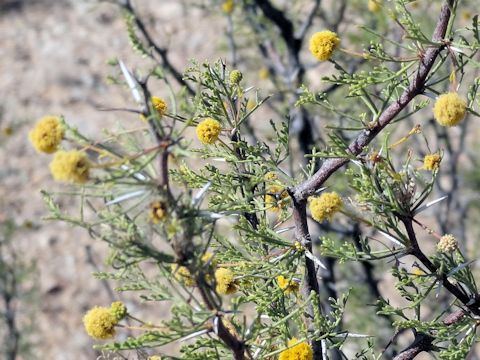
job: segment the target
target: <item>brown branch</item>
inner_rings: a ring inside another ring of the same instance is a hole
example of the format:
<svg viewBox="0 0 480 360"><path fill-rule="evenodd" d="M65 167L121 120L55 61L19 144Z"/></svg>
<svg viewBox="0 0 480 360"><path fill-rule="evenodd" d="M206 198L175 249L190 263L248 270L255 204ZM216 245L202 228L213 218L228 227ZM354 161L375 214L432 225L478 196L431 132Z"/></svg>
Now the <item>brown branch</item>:
<svg viewBox="0 0 480 360"><path fill-rule="evenodd" d="M308 228L306 212L306 201L298 202L298 204L292 196L294 204L293 209L293 216L296 226L295 233L295 237L304 247L307 251L312 252L312 243ZM302 283L302 288L303 296L306 298L311 295L312 290L318 298L319 307L318 311L322 314L322 310L320 306L319 289L319 285L317 276L315 263L309 257L305 256L305 271L304 280ZM309 330L313 330L314 309L311 301L306 308L306 325ZM314 359L323 359L322 343L318 340L313 340L312 345Z"/></svg>
<svg viewBox="0 0 480 360"><path fill-rule="evenodd" d="M425 81L437 58L444 46L439 44L438 46L431 47L426 50L421 60L415 77L408 88L404 91L400 98L385 109L376 122L371 128L363 130L352 142L348 148L349 152L354 155L360 154L363 150L387 125L391 123L396 116L418 95L423 92ZM340 158L333 158L325 161L320 168L311 178L294 188L293 194L296 200L300 202L305 200L321 187L324 183L332 174L349 161L348 159ZM431 41L438 44L444 38L451 13L450 8L453 4L453 0L447 0L442 7L440 16Z"/></svg>
<svg viewBox="0 0 480 360"><path fill-rule="evenodd" d="M218 319L216 332L218 336L224 343L232 352L235 360L245 360L245 352L247 349L244 342L235 335L228 330L223 322L222 317L218 314L221 312L219 306L213 299L210 293L209 286L205 280L205 274L201 271L196 278L197 285L202 298L208 309L215 312L214 316ZM211 326L214 327L214 322L212 322Z"/></svg>
<svg viewBox="0 0 480 360"><path fill-rule="evenodd" d="M427 49L421 60L415 77L408 88L404 92L397 101L388 106L372 127L361 132L348 147L349 152L355 155L360 154L363 150L410 102L416 96L422 92L427 76L444 46L440 45ZM293 202L293 215L296 227L295 238L302 243L305 248L311 252L312 245L307 223L306 204L307 198L320 188L323 184L332 174L349 161L348 159L339 158L326 160L319 169L312 177L296 187L288 190ZM319 288L315 265L311 259L305 256L305 268L304 295L308 295L313 291L319 298ZM447 0L442 7L440 16L432 38L432 42L439 42L444 38L450 17L450 10L453 0ZM270 10L269 2L257 0L256 4L261 7L265 15L278 24L283 24L287 29L281 32L285 36L284 32L291 29L286 18L283 18L273 10L269 16L265 11ZM322 359L322 345L320 341L313 341L314 359ZM314 309L310 306L307 310L307 321L311 324Z"/></svg>
<svg viewBox="0 0 480 360"><path fill-rule="evenodd" d="M472 313L478 316L480 315L480 298L479 294L473 294L473 298L467 295L464 291L453 284L449 281L446 273L438 274L438 267L432 263L428 257L423 252L420 248L413 227L413 223L411 218L400 218L405 227L410 243L411 248L410 253L418 259L432 274L436 274L444 287L456 298L462 302Z"/></svg>
<svg viewBox="0 0 480 360"><path fill-rule="evenodd" d="M432 344L434 337L431 335L423 333L417 333L414 340L412 344L398 354L393 360L411 360L415 358L419 353L426 351L428 352L434 348ZM460 321L465 315L463 310L459 310L447 316L442 322L448 326L456 323Z"/></svg>

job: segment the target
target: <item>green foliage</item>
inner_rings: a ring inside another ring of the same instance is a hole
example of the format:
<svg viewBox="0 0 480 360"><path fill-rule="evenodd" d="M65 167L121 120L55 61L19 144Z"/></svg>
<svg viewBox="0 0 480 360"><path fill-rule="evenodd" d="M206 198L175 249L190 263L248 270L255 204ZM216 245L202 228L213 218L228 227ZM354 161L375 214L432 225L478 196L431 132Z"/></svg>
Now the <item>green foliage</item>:
<svg viewBox="0 0 480 360"><path fill-rule="evenodd" d="M332 72L321 77L321 90L308 87L296 44L286 32L295 25L287 17L247 1L238 7L247 24L254 24L268 35L277 27L283 40L256 39L264 57L276 50L290 59L285 64L267 63L277 73L274 96L261 97L261 90L249 85L248 71L240 82L225 61L199 63L194 60L180 80L160 47L147 49L136 33L146 31L134 12L126 14L127 32L133 48L148 57L157 50L164 66L154 65L149 78L136 79L119 61L120 70L139 107L144 127L128 131L120 127L95 140L65 124L70 146L87 149L93 164L91 181L83 187L71 187L61 194L42 192L52 220L60 220L85 228L92 237L108 243L111 251L106 263L115 270L95 274L98 279L115 281L117 291L134 292L151 307L151 318L140 319L129 311L129 322L118 329L133 329L135 336L96 347L111 351L156 349L166 358L207 359L242 358L271 359L283 352L292 337L309 343L318 353L319 346L339 356L344 352L359 359L380 358L387 339L378 331L388 325L392 330L410 329L418 336L426 336L441 358L456 359L466 355L475 341L476 319L468 315L450 324L440 319L460 306L471 315L479 315L477 286L471 265L460 248L449 254L425 250L424 242L439 240L442 234L424 224L423 212L444 204L445 196L433 199L431 194L446 193L439 179L444 168L426 169L418 164L425 154L443 153L437 139L448 138L446 153L459 159L445 130L430 124L418 125L411 120L419 113L424 116L431 101L421 96L443 93L447 86L468 88L469 114L476 115L478 80L465 77L478 48L478 18L459 36L451 21L445 22L446 35L454 40L431 41L430 22L417 19L409 1L399 0L389 6L391 25L402 30L402 39L394 38L390 28L364 28L367 46L360 54L349 50L331 58ZM326 186L342 192L343 209L328 222L315 224L307 218L308 195L318 195ZM170 90L171 97L180 104L164 114L155 110L147 81L158 81ZM403 304L395 307L387 295L380 293L374 269L390 268L396 296L400 296ZM378 316L362 326L363 334L346 326L359 323L348 319L350 315L364 319L364 304L348 302L351 287L365 303L374 304ZM65 214L59 204L60 195L80 200L79 213ZM210 132L208 144L198 135L198 125L208 118L215 120ZM173 93L168 79L170 75L190 91ZM426 55L439 58L421 79ZM180 353L170 354L167 345L181 344ZM316 118L322 118L320 136L314 131ZM335 265L345 278L335 283ZM158 308L167 317L162 320L154 319ZM456 185L456 168L449 173ZM335 181L324 183L337 170ZM455 203L448 199L446 211ZM440 296L446 301L431 301Z"/></svg>

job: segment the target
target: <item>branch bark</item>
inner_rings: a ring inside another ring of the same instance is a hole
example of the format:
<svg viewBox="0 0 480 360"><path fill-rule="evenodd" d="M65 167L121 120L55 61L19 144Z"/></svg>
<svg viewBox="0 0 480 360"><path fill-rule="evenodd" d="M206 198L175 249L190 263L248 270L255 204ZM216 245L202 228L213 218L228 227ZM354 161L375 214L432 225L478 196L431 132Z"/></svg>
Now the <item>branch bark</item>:
<svg viewBox="0 0 480 360"><path fill-rule="evenodd" d="M450 282L446 274L438 274L438 269L423 252L420 248L413 227L413 223L411 218L401 218L402 221L406 229L410 242L411 248L410 253L418 259L430 272L439 276L443 286L456 298L462 302L473 314L480 316L480 295L475 293L473 298L469 296L462 290Z"/></svg>
<svg viewBox="0 0 480 360"><path fill-rule="evenodd" d="M413 359L422 352L434 349L432 344L434 337L430 335L422 333L417 333L414 340L412 344L398 354L393 360L411 360ZM459 310L447 316L442 322L446 325L450 325L454 324L458 322L463 318L465 314L463 310Z"/></svg>
<svg viewBox="0 0 480 360"><path fill-rule="evenodd" d="M349 152L353 155L357 155L397 116L417 95L421 94L424 88L425 81L437 58L445 46L440 44L444 37L446 32L451 13L450 8L453 4L454 0L447 0L443 6L431 41L438 44L438 46L431 47L426 50L421 60L415 77L408 88L404 91L398 100L388 106L371 128L363 130L351 143L348 148ZM325 161L320 168L311 178L294 188L293 194L297 202L304 201L323 185L326 180L335 172L350 160L342 158L333 158Z"/></svg>
<svg viewBox="0 0 480 360"><path fill-rule="evenodd" d="M454 0L447 0L443 6L431 40L440 45L427 49L419 64L417 72L409 87L403 93L397 101L388 106L371 128L363 130L348 147L349 152L355 155L360 154L367 145L408 105L413 98L422 92L427 77L443 47L440 43L445 36L451 13L450 9ZM306 249L311 252L312 244L307 222L306 203L308 197L315 193L334 172L347 163L348 159L339 158L326 160L312 177L296 187L289 189L289 193L292 198L294 210L293 215L296 227L295 236L297 240L301 242ZM311 259L305 256L305 271L304 292L307 296L312 290L319 298L319 286L315 266ZM257 0L256 3L271 20L279 26L284 25L285 29L282 34L288 44L288 35L284 31L293 31L287 19L280 16L277 12L273 11L269 17L266 12L270 10L268 1ZM320 341L313 341L312 345L314 353L314 359L322 359L322 345ZM311 305L308 309L307 319L313 315L313 309Z"/></svg>

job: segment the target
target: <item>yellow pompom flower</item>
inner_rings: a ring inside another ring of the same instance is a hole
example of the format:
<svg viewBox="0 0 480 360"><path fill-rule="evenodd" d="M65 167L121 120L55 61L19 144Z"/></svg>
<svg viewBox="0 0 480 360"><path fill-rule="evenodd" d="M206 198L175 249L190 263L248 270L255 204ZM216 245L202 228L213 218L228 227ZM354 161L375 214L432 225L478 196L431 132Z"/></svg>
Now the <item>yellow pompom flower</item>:
<svg viewBox="0 0 480 360"><path fill-rule="evenodd" d="M59 118L54 116L45 116L39 120L33 129L29 134L29 137L32 144L37 151L50 154L56 152L64 136L64 128Z"/></svg>
<svg viewBox="0 0 480 360"><path fill-rule="evenodd" d="M127 309L124 303L120 301L116 301L116 302L111 303L110 310L117 322L123 319L127 316Z"/></svg>
<svg viewBox="0 0 480 360"><path fill-rule="evenodd" d="M216 142L222 129L221 125L218 121L211 118L207 118L198 124L196 128L196 133L199 140L204 144L212 144Z"/></svg>
<svg viewBox="0 0 480 360"><path fill-rule="evenodd" d="M440 239L437 245L437 251L445 253L449 253L453 252L458 249L458 244L456 239L453 235L449 234L444 234Z"/></svg>
<svg viewBox="0 0 480 360"><path fill-rule="evenodd" d="M156 96L152 96L151 101L153 108L157 111L160 116L163 116L167 111L168 107L165 101L161 98Z"/></svg>
<svg viewBox="0 0 480 360"><path fill-rule="evenodd" d="M287 207L289 201L289 197L288 193L283 186L275 184L270 186L266 189L265 202L267 206L269 206L268 210L271 210L277 212Z"/></svg>
<svg viewBox="0 0 480 360"><path fill-rule="evenodd" d="M50 164L50 170L55 180L72 183L85 183L89 178L89 171L91 166L86 153L82 151L73 150L71 151L58 151Z"/></svg>
<svg viewBox="0 0 480 360"><path fill-rule="evenodd" d="M438 169L441 161L441 157L439 153L435 153L433 154L429 154L425 155L422 169L429 171L432 171Z"/></svg>
<svg viewBox="0 0 480 360"><path fill-rule="evenodd" d="M466 112L467 105L466 101L459 96L456 92L448 92L450 93L443 94L438 97L435 103L433 111L435 119L441 126L450 127L458 125L465 116Z"/></svg>
<svg viewBox="0 0 480 360"><path fill-rule="evenodd" d="M310 51L318 60L323 61L330 59L334 51L336 50L340 43L340 39L335 32L324 30L326 31L321 31L314 34L312 36L310 39L309 48Z"/></svg>
<svg viewBox="0 0 480 360"><path fill-rule="evenodd" d="M280 289L282 289L285 294L295 293L298 292L299 288L299 283L296 281L287 279L282 275L281 275L277 277L277 282Z"/></svg>
<svg viewBox="0 0 480 360"><path fill-rule="evenodd" d="M99 339L106 339L113 338L116 333L114 328L117 323L117 320L109 308L103 307L94 307L86 313L86 314L83 318L84 327L88 335L94 338Z"/></svg>
<svg viewBox="0 0 480 360"><path fill-rule="evenodd" d="M288 341L288 345L290 348L285 350L280 353L279 360L313 360L313 351L311 347L308 343L304 342L298 343L298 339L294 338ZM290 347L297 343L297 345Z"/></svg>
<svg viewBox="0 0 480 360"><path fill-rule="evenodd" d="M223 12L227 14L231 14L233 11L235 7L234 0L227 0L222 3L222 8Z"/></svg>
<svg viewBox="0 0 480 360"><path fill-rule="evenodd" d="M368 3L368 10L371 12L375 13L381 10L382 4L382 0L369 0Z"/></svg>
<svg viewBox="0 0 480 360"><path fill-rule="evenodd" d="M242 81L243 77L243 74L238 70L232 70L229 75L229 80L231 84L238 84Z"/></svg>
<svg viewBox="0 0 480 360"><path fill-rule="evenodd" d="M159 223L165 219L167 215L167 209L165 203L159 201L155 201L150 204L150 210L149 215L151 220L154 224L158 224Z"/></svg>
<svg viewBox="0 0 480 360"><path fill-rule="evenodd" d="M153 355L155 356L149 356L147 360L161 360L161 357L157 355Z"/></svg>
<svg viewBox="0 0 480 360"><path fill-rule="evenodd" d="M220 294L234 294L237 290L237 285L234 276L233 272L229 269L225 268L220 268L215 271L216 291Z"/></svg>
<svg viewBox="0 0 480 360"><path fill-rule="evenodd" d="M309 206L310 211L313 219L319 222L326 220L330 221L334 214L338 212L342 208L343 204L342 200L339 195L335 192L328 193L322 193L320 197L315 197L311 199Z"/></svg>
<svg viewBox="0 0 480 360"><path fill-rule="evenodd" d="M187 267L183 266L177 266L176 264L172 264L171 267L173 273L176 280L188 287L192 287L195 286L195 281L193 277Z"/></svg>

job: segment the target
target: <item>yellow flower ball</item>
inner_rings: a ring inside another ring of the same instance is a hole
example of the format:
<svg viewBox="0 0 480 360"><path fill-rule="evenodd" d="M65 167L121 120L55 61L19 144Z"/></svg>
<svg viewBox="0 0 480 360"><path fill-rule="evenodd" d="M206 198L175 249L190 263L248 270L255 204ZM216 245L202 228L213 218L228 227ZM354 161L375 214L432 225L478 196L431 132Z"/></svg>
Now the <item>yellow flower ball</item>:
<svg viewBox="0 0 480 360"><path fill-rule="evenodd" d="M311 199L309 207L311 214L313 219L319 222L323 222L325 219L330 221L334 214L338 212L342 208L343 204L342 200L339 195L335 191L330 193L322 193L320 197L315 197Z"/></svg>
<svg viewBox="0 0 480 360"><path fill-rule="evenodd" d="M231 84L238 84L242 81L243 77L243 74L238 70L232 70L229 75L229 80Z"/></svg>
<svg viewBox="0 0 480 360"><path fill-rule="evenodd" d="M456 239L453 235L449 234L446 234L441 237L437 245L437 251L445 253L449 253L453 252L458 249L458 244Z"/></svg>
<svg viewBox="0 0 480 360"><path fill-rule="evenodd" d="M150 214L149 212L150 219L154 224L158 224L159 223L165 219L167 215L167 211L166 204L162 202L158 201L157 201L150 203Z"/></svg>
<svg viewBox="0 0 480 360"><path fill-rule="evenodd" d="M318 60L323 61L330 59L334 51L336 50L340 43L340 39L335 32L324 30L326 31L321 31L314 34L312 36L310 39L309 48L310 51Z"/></svg>
<svg viewBox="0 0 480 360"><path fill-rule="evenodd" d="M196 128L196 133L199 140L204 144L212 144L216 142L219 136L222 129L221 125L218 121L211 118L207 118L198 124Z"/></svg>
<svg viewBox="0 0 480 360"><path fill-rule="evenodd" d="M428 171L432 171L438 169L441 161L441 157L439 153L435 153L433 154L429 154L425 155L423 163L423 169Z"/></svg>
<svg viewBox="0 0 480 360"><path fill-rule="evenodd" d="M64 136L64 128L59 118L54 116L45 116L39 120L33 129L29 134L30 140L35 149L39 152L48 153L48 154L53 153L58 150L58 148Z"/></svg>
<svg viewBox="0 0 480 360"><path fill-rule="evenodd" d="M84 326L87 333L90 336L97 339L106 339L113 338L116 333L114 328L117 323L116 319L109 308L103 307L94 307L86 313L83 319Z"/></svg>
<svg viewBox="0 0 480 360"><path fill-rule="evenodd" d="M216 287L216 291L220 294L232 294L236 292L237 288L236 283L233 272L229 269L225 268L220 268L215 271L215 279L217 284Z"/></svg>
<svg viewBox="0 0 480 360"><path fill-rule="evenodd" d="M149 356L147 360L161 360L161 357L157 355L153 355L155 356Z"/></svg>
<svg viewBox="0 0 480 360"><path fill-rule="evenodd" d="M227 14L231 14L233 11L235 7L234 0L227 0L222 3L222 8L223 12Z"/></svg>
<svg viewBox="0 0 480 360"><path fill-rule="evenodd" d="M124 303L120 301L115 301L117 302L113 302L110 307L110 310L112 314L115 318L117 322L123 319L127 316L127 309Z"/></svg>
<svg viewBox="0 0 480 360"><path fill-rule="evenodd" d="M299 283L296 281L287 279L287 278L282 275L281 275L277 277L277 283L280 289L282 289L285 294L295 293L298 292L299 288Z"/></svg>
<svg viewBox="0 0 480 360"><path fill-rule="evenodd" d="M156 96L152 96L151 100L153 108L157 111L160 116L163 116L167 111L168 107L165 101L161 98Z"/></svg>
<svg viewBox="0 0 480 360"><path fill-rule="evenodd" d="M450 127L455 126L460 123L463 118L465 117L467 105L466 101L459 96L456 92L448 92L450 93L443 94L438 97L435 103L433 111L435 119L441 126Z"/></svg>
<svg viewBox="0 0 480 360"><path fill-rule="evenodd" d="M73 150L71 151L58 151L50 164L50 170L55 180L60 181L74 183L85 183L89 178L89 172L91 165L85 152Z"/></svg>
<svg viewBox="0 0 480 360"><path fill-rule="evenodd" d="M381 10L382 6L382 0L369 0L368 3L368 10L371 12L375 13Z"/></svg>
<svg viewBox="0 0 480 360"><path fill-rule="evenodd" d="M268 207L270 207L267 209L277 212L286 207L289 201L289 197L288 193L283 186L275 184L270 186L266 188L265 202Z"/></svg>
<svg viewBox="0 0 480 360"><path fill-rule="evenodd" d="M311 347L307 342L301 342L296 345L290 348L285 350L280 353L279 360L313 360L313 351ZM288 346L291 346L299 341L297 340L299 339L293 338L288 341Z"/></svg>
<svg viewBox="0 0 480 360"><path fill-rule="evenodd" d="M180 282L182 284L188 287L192 287L196 285L195 280L186 266L177 266L176 264L172 264L171 267L173 273L176 280Z"/></svg>

